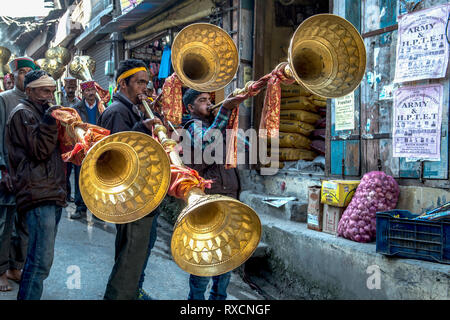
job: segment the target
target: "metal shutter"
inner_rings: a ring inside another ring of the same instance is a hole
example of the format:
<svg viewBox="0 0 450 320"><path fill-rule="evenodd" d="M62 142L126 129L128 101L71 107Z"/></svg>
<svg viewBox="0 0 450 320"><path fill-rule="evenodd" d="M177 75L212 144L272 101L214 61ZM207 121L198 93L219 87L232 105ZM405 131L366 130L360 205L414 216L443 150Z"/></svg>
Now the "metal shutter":
<svg viewBox="0 0 450 320"><path fill-rule="evenodd" d="M91 56L96 62L96 69L93 77L96 82L101 85L104 89L108 89L110 82L113 82L113 78L105 76L105 62L110 59L112 42L103 42L101 41L109 40L109 36L104 38L91 45L91 47L85 51L85 54Z"/></svg>

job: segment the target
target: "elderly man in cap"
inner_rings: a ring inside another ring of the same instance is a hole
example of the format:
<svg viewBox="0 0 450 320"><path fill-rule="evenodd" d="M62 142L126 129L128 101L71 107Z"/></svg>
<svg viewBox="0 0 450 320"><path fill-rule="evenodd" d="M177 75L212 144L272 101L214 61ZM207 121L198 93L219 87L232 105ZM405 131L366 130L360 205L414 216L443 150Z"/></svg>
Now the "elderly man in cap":
<svg viewBox="0 0 450 320"><path fill-rule="evenodd" d="M99 102L96 96L97 91L96 90L95 81L85 81L80 84L82 95L82 100L77 103L72 107L77 111L81 118L83 122L89 123L95 125L100 115L102 110L99 106ZM75 173L75 197L76 211L69 217L72 219L79 219L86 216L87 208L81 196L79 185L79 176L81 167L73 164Z"/></svg>
<svg viewBox="0 0 450 320"><path fill-rule="evenodd" d="M21 276L21 270L25 262L27 248L28 234L26 227L26 222L23 215L16 214L16 206L12 183L9 173L8 159L7 152L4 140L6 121L12 109L19 104L20 99L26 98L24 87L24 78L26 73L37 68L33 60L26 57L22 57L12 60L9 65L14 75L14 89L0 93L0 168L1 172L0 187L0 291L8 291L13 289L8 282L8 278L19 283Z"/></svg>
<svg viewBox="0 0 450 320"><path fill-rule="evenodd" d="M44 70L35 70L25 74L24 85L27 97L19 102L21 103L11 111L7 122L5 138L10 166L10 172L16 196L16 205L18 214L25 215L29 234L28 249L17 298L36 300L40 299L43 291L43 282L48 276L53 262L55 238L63 207L66 206L66 187L64 163L61 157L58 140L58 130L56 121L50 113L61 106L50 107L49 101L53 101L57 83Z"/></svg>
<svg viewBox="0 0 450 320"><path fill-rule="evenodd" d="M65 77L64 80L64 95L62 99L62 103L61 104L65 107L71 107L73 108L76 104L80 102L80 98L76 97L77 83L77 79L72 77ZM74 202L74 198L71 197L71 193L72 189L71 187L70 178L74 165L70 162L66 162L66 175L67 197L67 202ZM75 196L77 192L77 186L75 183ZM69 151L71 150L66 150Z"/></svg>

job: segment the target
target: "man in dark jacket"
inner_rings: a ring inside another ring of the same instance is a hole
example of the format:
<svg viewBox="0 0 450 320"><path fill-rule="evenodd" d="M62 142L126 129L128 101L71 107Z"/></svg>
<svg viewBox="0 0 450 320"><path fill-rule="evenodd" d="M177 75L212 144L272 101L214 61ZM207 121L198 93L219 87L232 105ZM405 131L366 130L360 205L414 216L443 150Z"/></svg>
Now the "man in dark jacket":
<svg viewBox="0 0 450 320"><path fill-rule="evenodd" d="M195 159L194 152L191 153L191 163L184 163L198 172L202 178L214 180L211 189L205 189L205 193L210 194L220 194L238 199L238 194L240 185L239 181L239 177L236 169L225 169L225 155L226 129L232 110L238 106L244 99L230 96L224 102L212 122L211 121L209 108L212 106L209 93L203 93L192 89L188 89L183 96L183 102L190 114L190 119L184 124L184 128L189 132L191 138L192 148L194 150L198 147L203 151L206 147L214 142L215 135L210 133L217 129L221 134L223 138L223 159L218 163L206 164L202 158L202 163L195 163ZM203 277L190 274L189 282L190 290L188 297L189 300L204 300L206 289L211 277ZM226 290L232 273L228 272L224 274L212 277L213 284L210 293L209 300L225 300L227 296Z"/></svg>
<svg viewBox="0 0 450 320"><path fill-rule="evenodd" d="M28 97L12 110L7 122L6 135L5 137L10 167L10 171L16 196L17 213L25 215L29 232L28 251L17 298L37 300L41 298L44 280L48 277L53 260L54 252L54 246L58 224L61 216L62 207L66 205L66 189L64 165L59 149L57 124L51 113L56 107L50 107L48 101L53 101L57 83L43 70L35 70L25 74L24 87Z"/></svg>
<svg viewBox="0 0 450 320"><path fill-rule="evenodd" d="M146 259L148 250L154 211L146 216L134 222L123 224L116 224L117 231L115 245L115 262L107 284L104 299L125 300L138 299L138 284ZM104 111L98 120L98 125L111 131L111 134L124 131L138 131L151 134L153 125L162 122L158 119L153 120L145 119L139 107L140 101L139 97L145 93L146 86L149 80L148 72L143 61L131 59L121 62L117 71L116 81L119 89L114 95L112 104Z"/></svg>
<svg viewBox="0 0 450 320"><path fill-rule="evenodd" d="M16 214L15 201L11 179L9 174L8 157L4 139L7 118L12 109L18 105L20 100L26 97L24 86L24 78L26 73L37 68L33 60L26 57L20 57L11 61L9 65L14 75L14 88L0 94L0 168L1 172L0 185L0 291L6 291L13 290L7 280L20 281L21 275L21 270L25 262L27 249L28 233L26 229L26 222L24 216Z"/></svg>
<svg viewBox="0 0 450 320"><path fill-rule="evenodd" d="M83 122L84 122L96 125L101 113L98 107L98 100L96 97L95 81L85 81L80 84L81 91L83 96L82 100L75 104L73 107L79 114ZM72 219L79 219L86 216L87 208L81 196L79 185L79 178L81 166L73 165L75 173L75 199L76 211L69 217Z"/></svg>
<svg viewBox="0 0 450 320"><path fill-rule="evenodd" d="M65 77L64 80L64 95L61 102L62 106L67 107L73 107L81 100L76 96L77 84L77 79L72 77ZM75 165L70 162L66 162L66 176L67 202L74 202L75 200L71 195L72 188L71 187L70 178L72 171ZM77 186L75 183L75 188L76 190ZM75 190L75 195L77 191Z"/></svg>

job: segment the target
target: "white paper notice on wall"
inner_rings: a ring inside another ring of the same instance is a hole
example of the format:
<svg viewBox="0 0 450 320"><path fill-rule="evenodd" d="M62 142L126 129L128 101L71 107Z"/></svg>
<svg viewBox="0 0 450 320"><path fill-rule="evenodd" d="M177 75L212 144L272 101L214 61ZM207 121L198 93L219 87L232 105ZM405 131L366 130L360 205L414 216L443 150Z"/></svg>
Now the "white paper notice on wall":
<svg viewBox="0 0 450 320"><path fill-rule="evenodd" d="M446 33L447 21L449 13L449 4L439 6L403 15L398 18L398 35L395 77L394 82L398 83L426 79L433 79L445 77L447 69L449 54L449 45L446 38Z"/></svg>
<svg viewBox="0 0 450 320"><path fill-rule="evenodd" d="M354 91L348 95L341 97L335 99L335 130L354 130L355 128L354 113L355 115L354 98Z"/></svg>
<svg viewBox="0 0 450 320"><path fill-rule="evenodd" d="M402 87L396 90L394 94L393 113L393 157L404 157L409 159L436 160L440 160L441 129L441 125L443 97L443 86L440 84L429 84L431 85L408 87Z"/></svg>

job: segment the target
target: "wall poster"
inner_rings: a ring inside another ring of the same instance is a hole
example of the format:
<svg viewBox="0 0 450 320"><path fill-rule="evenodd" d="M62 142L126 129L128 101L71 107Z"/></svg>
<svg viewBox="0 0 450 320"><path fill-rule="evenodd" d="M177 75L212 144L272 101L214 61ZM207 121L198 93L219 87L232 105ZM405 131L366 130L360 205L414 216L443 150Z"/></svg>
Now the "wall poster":
<svg viewBox="0 0 450 320"><path fill-rule="evenodd" d="M436 161L440 161L441 123L441 119L443 99L443 86L440 84L431 84L422 86L404 87L397 89L394 94L393 115L394 126L393 127L393 157L404 157L410 159Z"/></svg>
<svg viewBox="0 0 450 320"><path fill-rule="evenodd" d="M398 18L398 35L395 77L394 82L400 82L415 81L425 79L445 78L447 69L449 54L449 45L447 41L446 34L447 21L449 13L449 4L439 6L403 15Z"/></svg>

